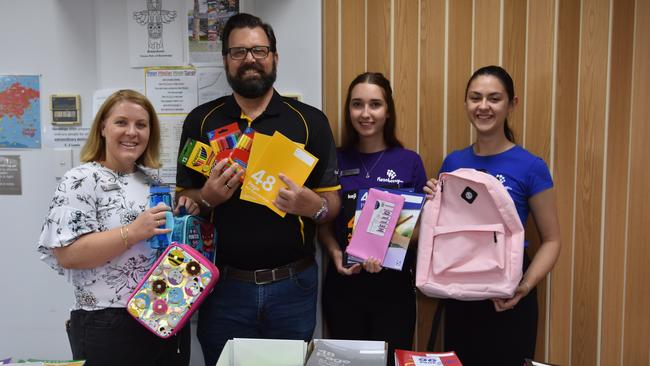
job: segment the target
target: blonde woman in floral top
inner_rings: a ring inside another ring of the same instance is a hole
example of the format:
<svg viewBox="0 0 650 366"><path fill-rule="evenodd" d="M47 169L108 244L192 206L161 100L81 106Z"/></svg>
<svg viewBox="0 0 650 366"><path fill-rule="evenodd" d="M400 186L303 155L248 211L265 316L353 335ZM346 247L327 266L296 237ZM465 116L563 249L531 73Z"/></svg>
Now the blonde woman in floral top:
<svg viewBox="0 0 650 366"><path fill-rule="evenodd" d="M81 165L67 172L57 188L39 239L38 248L43 260L69 280L74 286L75 298L67 327L73 358L86 360L86 366L108 365L188 365L190 355L190 333L188 325L175 336L168 339L161 339L137 323L124 309L129 296L157 258L156 254L146 241L150 237L170 231L158 227L165 223L165 212L171 209L163 204L149 209L149 187L159 182L150 170L159 167L160 125L153 106L143 95L131 90L120 90L109 97L101 107L92 125L87 142L81 152ZM178 207L184 206L190 214L199 213L197 204L185 196L178 201Z"/></svg>

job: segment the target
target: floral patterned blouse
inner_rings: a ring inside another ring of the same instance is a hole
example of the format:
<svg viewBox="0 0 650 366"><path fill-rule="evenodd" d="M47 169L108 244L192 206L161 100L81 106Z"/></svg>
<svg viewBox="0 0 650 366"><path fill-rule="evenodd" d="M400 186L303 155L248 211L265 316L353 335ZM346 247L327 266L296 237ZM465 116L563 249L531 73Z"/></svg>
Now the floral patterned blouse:
<svg viewBox="0 0 650 366"><path fill-rule="evenodd" d="M159 182L155 176L141 167L137 167L134 173L125 174L115 172L96 162L89 162L72 169L65 174L56 190L38 242L38 251L42 254L41 259L67 278L74 286L75 300L72 309L95 310L113 307L125 307L129 296L156 259L156 251L145 241L135 243L130 249L101 266L91 269L63 269L52 254L52 248L56 248L68 246L81 236L88 233L106 231L132 222L148 207L149 185Z"/></svg>

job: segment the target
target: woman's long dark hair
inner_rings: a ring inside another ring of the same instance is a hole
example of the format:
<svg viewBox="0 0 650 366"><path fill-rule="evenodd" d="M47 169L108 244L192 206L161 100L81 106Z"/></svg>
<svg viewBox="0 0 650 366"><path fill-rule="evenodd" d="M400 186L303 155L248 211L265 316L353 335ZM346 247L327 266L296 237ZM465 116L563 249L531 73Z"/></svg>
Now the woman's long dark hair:
<svg viewBox="0 0 650 366"><path fill-rule="evenodd" d="M382 90L384 98L387 104L387 116L383 131L383 138L388 148L395 147L403 147L403 145L397 138L395 132L395 127L397 123L394 100L392 94L392 89L389 81L385 78L383 74L374 72L366 72L357 76L351 83L348 89L344 108L345 110L345 126L341 148L344 150L356 147L359 141L359 135L352 125L350 112L351 92L354 87L361 83L367 83L379 86Z"/></svg>
<svg viewBox="0 0 650 366"><path fill-rule="evenodd" d="M500 80L500 81L507 93L509 102L510 104L515 96L513 80L506 70L498 66L491 65L483 67L475 71L468 81L466 86L465 97L467 100L467 95L470 84L478 77L485 75L493 76ZM510 142L515 143L514 135L508 124L508 121L506 117L504 124L504 133L506 137Z"/></svg>

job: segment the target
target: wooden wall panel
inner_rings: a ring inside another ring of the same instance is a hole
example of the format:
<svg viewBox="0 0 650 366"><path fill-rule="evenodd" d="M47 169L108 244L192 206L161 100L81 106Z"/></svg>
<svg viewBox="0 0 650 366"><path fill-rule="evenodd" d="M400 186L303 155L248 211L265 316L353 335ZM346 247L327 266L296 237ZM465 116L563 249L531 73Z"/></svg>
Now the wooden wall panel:
<svg viewBox="0 0 650 366"><path fill-rule="evenodd" d="M395 51L394 58L395 62L392 82L395 99L395 106L399 121L396 127L398 137L405 147L417 151L417 129L418 122L417 118L418 68L418 50L419 46L418 35L418 22L419 10L414 0L395 0Z"/></svg>
<svg viewBox="0 0 650 366"><path fill-rule="evenodd" d="M341 108L345 108L345 100L349 84L357 75L365 71L365 14L365 0L341 0L341 7L340 11L341 23L341 75L341 99L340 104ZM344 134L344 122L342 119L341 128ZM341 116L345 115L342 112Z"/></svg>
<svg viewBox="0 0 650 366"><path fill-rule="evenodd" d="M604 0L583 1L581 21L579 95L578 124L578 158L577 171L575 247L575 277L573 305L573 333L577 335L572 338L572 365L597 365L598 326L599 318L598 314L601 246L601 225L603 182L605 114L606 101L608 41L609 15L609 2Z"/></svg>
<svg viewBox="0 0 650 366"><path fill-rule="evenodd" d="M380 72L390 79L390 64L391 60L390 56L391 16L390 0L367 0L367 71Z"/></svg>
<svg viewBox="0 0 650 366"><path fill-rule="evenodd" d="M339 12L339 0L323 0L323 43L324 47L323 52L323 111L327 116L334 136L337 143L340 142L339 115L340 108L339 101L339 62L338 58Z"/></svg>
<svg viewBox="0 0 650 366"><path fill-rule="evenodd" d="M553 73L554 61L555 1L549 1L539 2L533 1L529 3L528 14L527 53L525 88L521 84L519 87L520 93L525 92L520 108L525 110L524 127L525 134L523 142L526 149L545 160L551 167L551 153L550 149L552 134L552 103L554 75ZM536 347L537 359L542 359L545 347L546 297L546 279L537 284L537 293L539 306L538 329L537 343ZM533 258L539 248L540 242L537 228L533 220L529 219L526 229L527 237L531 242L527 253Z"/></svg>
<svg viewBox="0 0 650 366"><path fill-rule="evenodd" d="M445 22L445 0L422 0L421 4L420 79L420 126L419 153L423 160L428 177L434 177L441 165L444 155L443 140L444 118L444 102ZM425 349L429 338L433 316L438 302L418 293L418 307L416 334L414 345L415 349Z"/></svg>
<svg viewBox="0 0 650 366"><path fill-rule="evenodd" d="M400 135L408 147L420 151L430 176L437 171L446 153L466 146L473 141L463 105L465 84L473 69L497 57L513 78L522 104L508 117L517 141L536 154L542 156L552 168L561 230L562 252L547 282L538 286L540 305L539 339L536 358L561 365L650 365L650 292L647 285L650 281L648 238L650 234L647 188L650 184L649 155L645 142L650 138L650 127L645 123L650 107L650 53L650 2L646 0L526 0L324 0L324 108L336 130L336 118L342 107L336 97L344 96L350 79L371 67L391 77L398 106ZM415 346L424 351L436 302L419 297ZM495 40L501 43L501 54L496 52ZM328 30L341 29L341 35ZM526 227L534 235L534 226ZM530 252L536 250L534 239Z"/></svg>
<svg viewBox="0 0 650 366"><path fill-rule="evenodd" d="M437 173L444 157L443 140L444 118L444 101L445 85L444 81L445 61L445 0L422 0L420 62L420 128L419 151L424 163L428 176L432 176Z"/></svg>
<svg viewBox="0 0 650 366"><path fill-rule="evenodd" d="M647 165L650 160L650 149L648 149L648 140L650 136L650 126L647 119L650 113L650 52L650 2L646 0L637 0L636 5L636 20L635 24L633 74L630 164L630 183L628 244L626 276L627 280L625 302L624 345L623 356L625 365L650 365L650 318L648 310L650 306L650 267L647 262L650 257L650 232L648 228L650 221L650 195L647 190L650 185L650 170Z"/></svg>
<svg viewBox="0 0 650 366"><path fill-rule="evenodd" d="M472 72L471 62L472 26L473 19L471 17L473 4L471 0L455 0L448 2L448 33L447 80L447 153L467 146L470 142L470 125L465 111L464 102L466 83Z"/></svg>
<svg viewBox="0 0 650 366"><path fill-rule="evenodd" d="M475 16L474 33L474 44L473 67L474 70L487 65L500 65L499 47L501 35L500 32L500 25L501 21L500 16L501 0L479 0L474 2L474 12Z"/></svg>
<svg viewBox="0 0 650 366"><path fill-rule="evenodd" d="M547 354L549 362L564 365L570 365L571 345L572 336L571 327L572 322L573 266L574 201L575 195L576 171L577 96L578 75L579 71L580 1L560 1L558 15L556 90L555 142L555 162L553 175L556 194L562 246L560 255L551 274L549 321Z"/></svg>
<svg viewBox="0 0 650 366"><path fill-rule="evenodd" d="M604 258L603 273L604 279L602 297L602 332L600 359L602 365L620 365L622 347L623 313L625 281L623 268L625 268L625 250L620 250L626 247L626 223L628 172L628 165L620 163L628 161L630 123L631 79L634 23L628 20L634 18L634 0L618 0L613 2L610 74L610 88L607 137L607 160L605 221Z"/></svg>
<svg viewBox="0 0 650 366"><path fill-rule="evenodd" d="M525 107L525 147L531 152L539 156L549 163L552 125L552 107L554 47L555 1L531 1L529 9L529 25L527 47L526 80L525 96L520 107ZM522 84L518 88L522 93Z"/></svg>
<svg viewBox="0 0 650 366"><path fill-rule="evenodd" d="M502 65L509 73L513 79L515 86L515 91L517 95L523 95L525 82L526 54L526 35L527 1L517 0L504 0L503 21L503 36ZM509 124L514 134L516 141L520 143L523 141L523 122L524 108L519 107L509 115Z"/></svg>

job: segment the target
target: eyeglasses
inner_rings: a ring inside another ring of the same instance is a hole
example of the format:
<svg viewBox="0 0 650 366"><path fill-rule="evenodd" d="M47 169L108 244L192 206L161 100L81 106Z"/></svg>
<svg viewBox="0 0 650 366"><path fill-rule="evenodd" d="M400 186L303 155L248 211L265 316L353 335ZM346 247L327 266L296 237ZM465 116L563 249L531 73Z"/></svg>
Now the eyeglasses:
<svg viewBox="0 0 650 366"><path fill-rule="evenodd" d="M228 52L233 60L242 60L246 58L249 51L254 59L263 59L267 57L270 51L270 46L254 46L249 48L243 47L234 47L228 48Z"/></svg>

